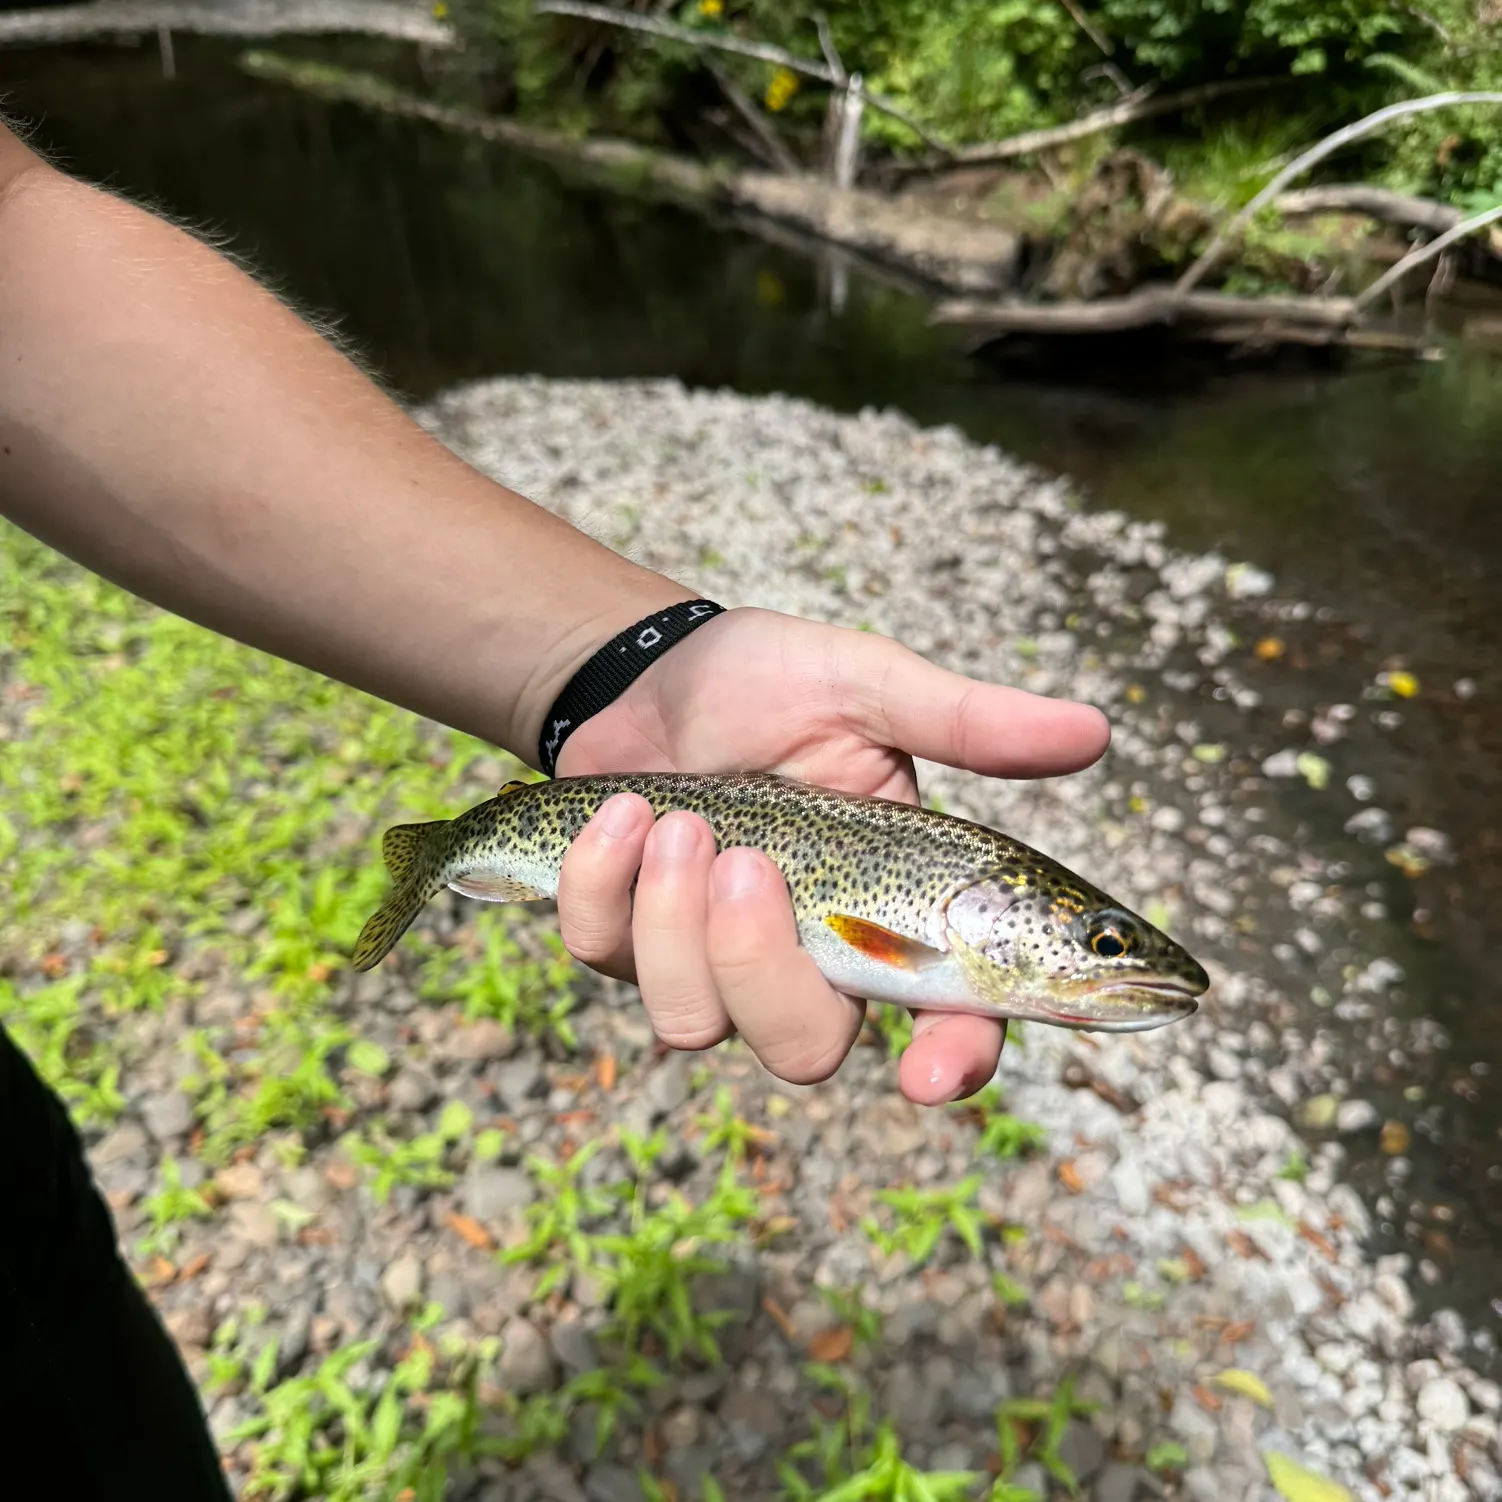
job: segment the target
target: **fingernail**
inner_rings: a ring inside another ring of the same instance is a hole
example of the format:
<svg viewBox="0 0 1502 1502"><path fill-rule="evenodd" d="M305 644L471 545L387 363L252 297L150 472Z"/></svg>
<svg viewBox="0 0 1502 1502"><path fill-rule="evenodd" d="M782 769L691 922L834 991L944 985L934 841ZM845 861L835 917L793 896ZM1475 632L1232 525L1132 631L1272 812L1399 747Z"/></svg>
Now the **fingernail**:
<svg viewBox="0 0 1502 1502"><path fill-rule="evenodd" d="M747 849L732 849L723 853L712 868L711 879L715 895L732 900L749 896L761 887L763 879L763 868L754 851Z"/></svg>
<svg viewBox="0 0 1502 1502"><path fill-rule="evenodd" d="M605 802L597 813L597 825L607 836L618 839L626 837L634 831L638 817L635 802L628 794L617 794Z"/></svg>
<svg viewBox="0 0 1502 1502"><path fill-rule="evenodd" d="M654 854L666 860L685 861L692 857L698 847L699 839L698 821L690 817L669 815L659 822L654 841Z"/></svg>

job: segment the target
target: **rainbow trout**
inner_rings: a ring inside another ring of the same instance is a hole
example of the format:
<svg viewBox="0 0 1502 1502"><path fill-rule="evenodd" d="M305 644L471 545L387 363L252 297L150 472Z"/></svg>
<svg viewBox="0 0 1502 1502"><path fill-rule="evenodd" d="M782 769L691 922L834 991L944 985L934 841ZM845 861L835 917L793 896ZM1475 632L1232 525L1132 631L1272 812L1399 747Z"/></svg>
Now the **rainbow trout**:
<svg viewBox="0 0 1502 1502"><path fill-rule="evenodd" d="M367 971L388 954L430 898L445 887L481 901L516 902L554 897L564 852L599 806L613 794L628 790L644 797L658 815L683 808L700 814L714 830L718 847L749 846L765 851L787 880L802 942L832 986L850 995L922 1009L1024 1019L1079 1029L1137 1032L1192 1014L1209 982L1204 969L1174 941L1053 860L998 832L953 816L889 800L847 795L772 775L632 774L517 782L451 820L392 827L382 842L393 889L358 937L354 968Z"/></svg>

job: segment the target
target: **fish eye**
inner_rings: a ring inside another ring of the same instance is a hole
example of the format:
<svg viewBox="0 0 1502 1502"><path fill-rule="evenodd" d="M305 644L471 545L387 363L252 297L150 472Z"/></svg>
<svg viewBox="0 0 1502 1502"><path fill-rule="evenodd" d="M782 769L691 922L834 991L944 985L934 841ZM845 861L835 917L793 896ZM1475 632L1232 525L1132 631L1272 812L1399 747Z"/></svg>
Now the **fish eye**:
<svg viewBox="0 0 1502 1502"><path fill-rule="evenodd" d="M1132 939L1131 935L1114 926L1106 925L1096 929L1090 934L1089 941L1092 951L1098 956L1104 958L1115 958L1123 956L1128 953L1132 946Z"/></svg>

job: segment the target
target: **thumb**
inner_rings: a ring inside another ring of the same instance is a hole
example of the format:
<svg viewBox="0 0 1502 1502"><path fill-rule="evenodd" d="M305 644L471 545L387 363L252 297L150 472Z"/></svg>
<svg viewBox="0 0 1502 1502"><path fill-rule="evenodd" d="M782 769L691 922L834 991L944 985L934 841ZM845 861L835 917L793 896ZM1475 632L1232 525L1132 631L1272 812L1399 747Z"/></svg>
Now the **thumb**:
<svg viewBox="0 0 1502 1502"><path fill-rule="evenodd" d="M1041 777L1077 771L1097 761L1109 744L1110 730L1105 716L1093 706L979 681L937 666L893 639L852 631L835 666L845 720L852 728L877 744L893 747L915 757L992 776Z"/></svg>

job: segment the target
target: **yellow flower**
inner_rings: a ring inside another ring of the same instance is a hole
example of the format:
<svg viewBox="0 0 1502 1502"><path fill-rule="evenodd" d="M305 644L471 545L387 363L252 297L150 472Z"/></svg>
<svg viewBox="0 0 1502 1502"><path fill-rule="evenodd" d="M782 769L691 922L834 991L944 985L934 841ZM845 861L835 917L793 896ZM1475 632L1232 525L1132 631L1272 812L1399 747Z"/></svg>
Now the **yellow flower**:
<svg viewBox="0 0 1502 1502"><path fill-rule="evenodd" d="M699 0L698 10L701 15L711 18L717 18L723 14L723 0Z"/></svg>
<svg viewBox="0 0 1502 1502"><path fill-rule="evenodd" d="M786 68L778 68L770 81L765 94L765 104L770 111L777 112L783 109L799 87L797 76Z"/></svg>
<svg viewBox="0 0 1502 1502"><path fill-rule="evenodd" d="M448 6L444 0L436 0L432 8L432 13L435 18L441 20L445 19L448 15Z"/></svg>

